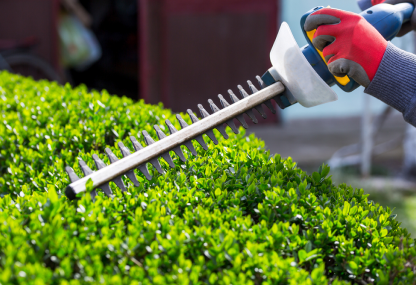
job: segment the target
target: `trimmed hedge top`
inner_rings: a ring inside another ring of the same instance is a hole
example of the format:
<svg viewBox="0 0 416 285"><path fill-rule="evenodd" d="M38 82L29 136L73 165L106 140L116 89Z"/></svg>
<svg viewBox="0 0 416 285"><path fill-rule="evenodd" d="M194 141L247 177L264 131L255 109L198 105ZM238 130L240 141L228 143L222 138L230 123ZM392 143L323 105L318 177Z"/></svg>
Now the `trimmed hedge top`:
<svg viewBox="0 0 416 285"><path fill-rule="evenodd" d="M176 169L171 169L161 160L167 174L162 176L149 167L155 177L149 182L137 171L141 186L136 188L128 182L128 193L123 195L115 186L115 198L109 199L100 191L94 203L87 193L70 202L62 193L69 182L64 166L69 164L82 177L77 161L78 155L95 169L91 156L95 152L108 164L104 149L108 145L117 155L116 142L120 141L133 150L128 137L146 129L156 139L152 126L158 123L163 130L163 121L167 118L176 123L171 112L163 108L112 96L105 92L88 91L85 86L74 88L45 81L40 82L3 72L0 76L0 107L2 119L0 127L0 284L79 284L90 283L123 284L367 284L407 284L416 282L414 241L395 219L391 210L369 201L363 190L342 185L334 186L328 174L330 169L324 165L311 175L307 175L289 158L285 160L278 155L272 156L264 150L264 143L251 135L246 137L243 128L238 136L229 131L230 140L220 140L218 147L210 143L207 153L197 146L199 156L195 158L184 148L188 161L184 164L173 154Z"/></svg>

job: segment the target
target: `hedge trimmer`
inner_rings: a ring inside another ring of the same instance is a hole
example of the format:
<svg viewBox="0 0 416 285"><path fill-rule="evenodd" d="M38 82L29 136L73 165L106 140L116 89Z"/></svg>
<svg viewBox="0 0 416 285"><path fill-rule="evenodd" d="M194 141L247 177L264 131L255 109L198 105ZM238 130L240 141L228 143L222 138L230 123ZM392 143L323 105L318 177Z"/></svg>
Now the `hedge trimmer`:
<svg viewBox="0 0 416 285"><path fill-rule="evenodd" d="M133 169L138 169L148 180L152 178L145 164L150 163L160 174L165 173L157 159L162 158L172 167L176 167L168 151L173 151L184 163L186 159L180 147L185 145L194 156L198 155L191 141L196 140L205 150L209 148L201 135L206 134L215 144L219 144L213 132L214 127L226 139L228 138L224 124L228 125L237 134L238 130L233 119L237 119L244 128L249 128L243 116L244 112L254 123L258 122L254 114L254 108L263 118L267 118L262 105L263 103L274 113L276 112L271 101L273 99L282 110L297 103L307 108L337 100L337 94L329 87L337 84L343 91L350 92L360 86L349 77L341 78L335 77L330 73L322 56L311 44L312 34L303 32L309 44L302 48L298 46L287 23L283 23L280 29L270 54L272 66L261 78L257 76L259 90L248 80L248 84L252 95L248 94L242 86L238 86L241 98L237 97L232 90L228 90L232 105L222 95L218 95L222 110L212 100L208 100L212 114L209 114L201 104L197 106L203 119L198 119L191 109L186 110L193 124L188 125L180 115L175 115L181 127L180 131L176 130L170 120L165 121L171 135L167 136L158 125L154 126L159 140L155 141L146 131L142 132L147 147L143 147L135 137L130 137L134 149L134 153L121 142L117 143L123 158L119 159L108 147L105 151L110 161L110 165L106 165L96 154L92 156L98 171L92 171L83 160L79 158L79 165L85 177L79 178L71 167L65 167L72 183L67 187L65 192L68 198L74 199L76 195L87 190L87 181L91 178L93 188L101 188L106 195L111 196L113 192L108 182L113 181L123 191L127 191L122 179L123 174L130 179L136 187L140 185ZM412 4L405 3L396 5L380 4L360 13L369 22L388 40L392 39L398 32L403 24L409 20L414 8ZM309 11L302 17L301 26L303 27L307 16L324 7L318 7ZM97 190L93 190L90 195L95 196Z"/></svg>

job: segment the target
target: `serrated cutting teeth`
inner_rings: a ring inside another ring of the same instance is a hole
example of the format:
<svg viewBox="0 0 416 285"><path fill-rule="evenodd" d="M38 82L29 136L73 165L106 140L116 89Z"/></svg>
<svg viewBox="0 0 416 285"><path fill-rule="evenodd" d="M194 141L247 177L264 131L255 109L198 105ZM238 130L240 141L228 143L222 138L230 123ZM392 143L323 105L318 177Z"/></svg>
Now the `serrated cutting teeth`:
<svg viewBox="0 0 416 285"><path fill-rule="evenodd" d="M208 147L205 142L202 135L195 137L195 139L206 151L208 148ZM193 124L199 121L200 120L196 117L191 109L188 109L187 112ZM205 133L217 146L218 142L212 130L208 130L209 131L205 132Z"/></svg>
<svg viewBox="0 0 416 285"><path fill-rule="evenodd" d="M130 140L134 149L134 153L120 141L117 145L123 158L119 159L110 149L106 147L105 152L111 164L107 165L96 153L92 155L97 171L92 171L84 160L79 159L79 166L85 177L79 178L73 169L67 165L65 169L68 174L71 184L66 188L65 192L69 199L74 199L78 193L86 191L86 182L91 179L95 188L101 188L106 195L111 197L113 193L109 182L113 182L125 193L127 188L121 177L126 176L136 187L141 186L134 170L138 169L149 181L153 179L147 167L148 162L161 174L165 173L158 159L163 158L172 169L176 167L173 159L169 152L173 151L184 164L187 159L180 146L185 146L196 158L198 154L191 140L196 140L204 150L209 150L208 146L204 139L203 134L207 135L214 144L219 143L212 129L217 129L225 140L229 138L224 124L228 125L235 134L239 132L233 120L237 119L245 129L249 127L243 116L244 112L254 123L259 123L252 110L255 109L266 119L266 114L261 106L264 102L274 113L275 111L270 99L274 99L280 107L282 101L280 97L285 87L279 82L267 87L260 77L256 77L260 86L260 91L248 80L248 85L253 95L249 95L242 86L238 85L242 100L237 97L232 90L228 90L232 104L228 102L222 95L218 95L222 108L217 107L213 100L207 100L213 113L209 114L202 104L197 105L202 118L198 119L191 109L186 110L192 123L188 125L184 119L177 113L176 118L181 128L179 132L169 120L164 121L171 135L165 135L164 126L158 125L153 126L159 141L154 140L147 131L141 131L146 146L145 148L135 136L130 136ZM91 192L92 197L96 197L96 189ZM138 138L142 138L139 133Z"/></svg>
<svg viewBox="0 0 416 285"><path fill-rule="evenodd" d="M267 117L267 116L264 111L264 110L261 105L256 106L255 108L264 119L268 118ZM242 98L247 98L249 95L244 89L241 85L238 85L238 90L239 88L240 94L244 97Z"/></svg>
<svg viewBox="0 0 416 285"><path fill-rule="evenodd" d="M208 147L202 136L203 135L199 135L195 137L195 140L202 146L204 150L208 150ZM191 120L193 124L198 121L199 121L193 113L192 110L188 109L187 112L187 113Z"/></svg>
<svg viewBox="0 0 416 285"><path fill-rule="evenodd" d="M229 119L226 123L232 130L235 134L238 134L239 132L237 127L236 127L234 122L232 118L230 121ZM221 94L218 95L218 96L220 100L221 105L225 108L229 106L228 101L227 103Z"/></svg>
<svg viewBox="0 0 416 285"><path fill-rule="evenodd" d="M218 141L215 136L213 130L208 130L206 133L208 137L212 140L215 145L218 145ZM200 103L199 105L198 103L198 107L200 111L202 118L205 118L209 116L209 114Z"/></svg>
<svg viewBox="0 0 416 285"><path fill-rule="evenodd" d="M79 165L81 169L85 176L87 176L93 173L93 172L89 167L83 160L79 158ZM94 199L97 194L95 189L91 193L91 197Z"/></svg>
<svg viewBox="0 0 416 285"><path fill-rule="evenodd" d="M134 170L131 170L127 172L126 175L133 183L137 188L140 184L135 175ZM131 155L130 151L121 141L120 143L119 141L118 146L123 156L123 158L128 156Z"/></svg>
<svg viewBox="0 0 416 285"><path fill-rule="evenodd" d="M183 143L188 149L196 158L197 154L197 153L191 141L187 141ZM171 135L177 132L178 132L171 122L167 119L165 122L167 125L171 134ZM181 118L184 123L186 124L186 122L184 122L182 118ZM181 123L181 126L183 129L182 125ZM180 118L180 115L176 115L179 116Z"/></svg>
<svg viewBox="0 0 416 285"><path fill-rule="evenodd" d="M245 129L248 129L248 126L245 120L243 115L241 114L242 115L237 115L236 117L238 120L242 125ZM231 105L225 100L221 94L218 95L218 96L223 107L224 108L228 107L229 106ZM235 128L235 125L234 126Z"/></svg>
<svg viewBox="0 0 416 285"><path fill-rule="evenodd" d="M176 154L181 160L182 162L186 162L186 159L180 147L180 146L173 148L173 150ZM159 126L155 125L154 128L156 132L159 139L160 140L167 137L160 128Z"/></svg>
<svg viewBox="0 0 416 285"><path fill-rule="evenodd" d="M205 134L212 140L215 145L218 145L218 141L212 129L207 131L206 132ZM200 111L202 118L209 116L208 112L205 110L201 104L199 104L198 107Z"/></svg>
<svg viewBox="0 0 416 285"><path fill-rule="evenodd" d="M258 122L258 121L254 114L252 110L250 109L245 112L246 115L250 117L250 118L253 122L253 123L257 124ZM235 103L239 101L240 101L236 95L235 95L231 89L229 89L228 92L230 96L232 102Z"/></svg>
<svg viewBox="0 0 416 285"><path fill-rule="evenodd" d="M137 167L145 176L147 180L151 180L152 178L147 168L146 164L142 164ZM165 173L161 167L160 163L159 162L156 158L154 158L149 161L157 170L160 174L164 174ZM130 139L136 152L144 148L137 140L134 136L131 136Z"/></svg>
<svg viewBox="0 0 416 285"><path fill-rule="evenodd" d="M98 156L97 154L93 154L93 156L92 157L95 163L98 170L99 170L107 166ZM108 182L104 184L100 186L100 187L107 196L111 196L113 193Z"/></svg>
<svg viewBox="0 0 416 285"><path fill-rule="evenodd" d="M271 111L274 115L276 112L276 111L271 100L267 100L264 103ZM263 81L260 76L256 76L256 78L259 84L261 89L262 89L266 87ZM253 84L254 89L257 89L254 86ZM254 92L252 93L258 92L258 90Z"/></svg>
<svg viewBox="0 0 416 285"><path fill-rule="evenodd" d="M178 114L177 113L176 117L179 122L182 129L187 128L189 126L183 118ZM196 138L195 138L198 142L202 146L206 145L204 140L199 138L200 137L201 137L203 136L199 136ZM192 141L187 141L189 142L185 142L188 143L193 144L190 142ZM202 145L200 141L202 140ZM192 146L193 148L193 145Z"/></svg>
<svg viewBox="0 0 416 285"><path fill-rule="evenodd" d="M225 128L223 124L221 124L216 127L216 128L222 135L225 139L228 139L229 137L227 133L226 132ZM219 112L220 110L210 98L208 101L208 102L212 111L215 113Z"/></svg>
<svg viewBox="0 0 416 285"><path fill-rule="evenodd" d="M160 155L169 165L171 168L175 168L175 164L173 162L172 158L169 153L170 152L165 152ZM155 142L148 133L147 131L142 131L142 133L144 137L145 143L148 145L154 144Z"/></svg>
<svg viewBox="0 0 416 285"><path fill-rule="evenodd" d="M126 192L127 190L122 180L122 177L120 176L116 177L112 180L123 192ZM112 164L118 161L119 160L117 156L108 148L106 148L105 151L109 159L111 164Z"/></svg>
<svg viewBox="0 0 416 285"><path fill-rule="evenodd" d="M72 167L67 166L66 165L65 170L67 173L70 179L71 183L79 180L80 179L76 174Z"/></svg>

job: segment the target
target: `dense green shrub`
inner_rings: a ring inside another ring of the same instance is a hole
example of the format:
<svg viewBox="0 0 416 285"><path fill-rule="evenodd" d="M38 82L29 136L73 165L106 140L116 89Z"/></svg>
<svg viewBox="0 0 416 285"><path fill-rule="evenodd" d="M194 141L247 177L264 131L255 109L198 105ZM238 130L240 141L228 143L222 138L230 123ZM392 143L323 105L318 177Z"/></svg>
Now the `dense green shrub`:
<svg viewBox="0 0 416 285"><path fill-rule="evenodd" d="M184 149L190 159L185 164L175 157L176 168L172 170L163 164L168 173L164 176L154 173L153 181L147 181L140 173L141 187L128 186L128 193L124 195L117 190L113 199L107 198L100 192L94 203L88 194L70 202L62 193L69 181L64 171L64 165L71 165L81 177L76 156L81 157L95 170L91 154L96 153L108 163L102 151L108 145L114 146L119 139L132 149L127 137L145 129L154 135L152 124L161 125L165 118L175 121L171 112L163 108L109 95L105 92L88 92L84 86L73 88L44 81L38 82L18 76L0 73L0 106L2 119L0 125L0 284L79 284L83 283L138 284L337 284L351 283L407 284L416 282L414 240L402 229L389 208L384 209L368 200L363 190L353 189L345 185L334 186L328 174L329 168L325 166L308 176L290 158L285 160L264 151L264 143L253 136L233 135L216 146L210 144L207 153L198 147L199 157L194 158Z"/></svg>

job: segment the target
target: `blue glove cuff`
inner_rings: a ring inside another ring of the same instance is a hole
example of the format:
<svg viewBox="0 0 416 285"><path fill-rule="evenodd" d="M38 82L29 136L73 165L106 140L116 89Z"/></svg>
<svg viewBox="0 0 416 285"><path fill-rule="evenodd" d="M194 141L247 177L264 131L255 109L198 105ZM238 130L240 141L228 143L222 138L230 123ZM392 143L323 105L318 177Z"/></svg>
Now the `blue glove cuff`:
<svg viewBox="0 0 416 285"><path fill-rule="evenodd" d="M371 0L357 0L357 3L360 8L362 11L366 10L371 7L372 7L372 3Z"/></svg>

